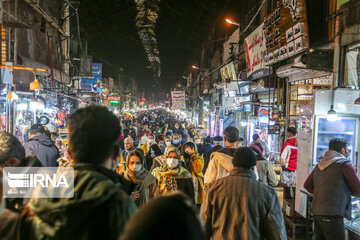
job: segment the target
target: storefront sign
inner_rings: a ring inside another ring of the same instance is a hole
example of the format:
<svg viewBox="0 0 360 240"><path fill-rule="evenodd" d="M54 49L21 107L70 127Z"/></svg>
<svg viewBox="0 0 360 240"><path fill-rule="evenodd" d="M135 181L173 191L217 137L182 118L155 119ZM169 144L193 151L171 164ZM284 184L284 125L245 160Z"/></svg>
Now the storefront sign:
<svg viewBox="0 0 360 240"><path fill-rule="evenodd" d="M266 50L265 37L263 29L264 24L262 24L245 39L246 60L247 72L247 80L250 81L260 78L264 77L270 74L269 68L265 66L265 61L264 57L266 56Z"/></svg>
<svg viewBox="0 0 360 240"><path fill-rule="evenodd" d="M172 107L176 109L184 109L186 108L185 99L185 91L173 91L171 92L172 98Z"/></svg>
<svg viewBox="0 0 360 240"><path fill-rule="evenodd" d="M232 81L236 81L236 75L235 68L233 62L232 62L228 64L224 66L226 67L221 68L221 74L223 82L224 83Z"/></svg>
<svg viewBox="0 0 360 240"><path fill-rule="evenodd" d="M112 100L119 101L120 101L120 96L110 96L106 99L110 101Z"/></svg>
<svg viewBox="0 0 360 240"><path fill-rule="evenodd" d="M271 65L308 49L309 45L305 0L291 1L283 0L278 2L278 5L276 9L264 19L264 31L266 42L267 55L265 58L266 65Z"/></svg>

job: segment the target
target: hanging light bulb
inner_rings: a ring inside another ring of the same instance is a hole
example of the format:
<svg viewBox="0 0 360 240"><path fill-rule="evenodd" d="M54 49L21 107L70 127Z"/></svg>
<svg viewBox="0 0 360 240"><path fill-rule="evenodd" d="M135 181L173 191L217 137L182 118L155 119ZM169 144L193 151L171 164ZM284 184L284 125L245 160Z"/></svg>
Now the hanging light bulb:
<svg viewBox="0 0 360 240"><path fill-rule="evenodd" d="M336 122L334 121L338 120L337 114L335 110L334 109L333 105L331 105L331 107L327 114L327 120L330 122Z"/></svg>
<svg viewBox="0 0 360 240"><path fill-rule="evenodd" d="M37 78L36 77L34 81L30 83L30 89L31 91L40 90L40 84Z"/></svg>
<svg viewBox="0 0 360 240"><path fill-rule="evenodd" d="M15 87L11 87L11 91L10 92L7 96L7 99L12 100L18 100L18 95L15 93L14 88Z"/></svg>

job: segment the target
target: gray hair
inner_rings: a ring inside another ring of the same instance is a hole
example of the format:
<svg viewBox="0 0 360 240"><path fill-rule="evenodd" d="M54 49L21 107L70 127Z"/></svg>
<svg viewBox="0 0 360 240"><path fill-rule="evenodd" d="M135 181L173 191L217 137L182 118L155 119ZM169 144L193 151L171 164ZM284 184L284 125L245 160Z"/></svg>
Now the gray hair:
<svg viewBox="0 0 360 240"><path fill-rule="evenodd" d="M134 141L131 137L127 137L126 139L125 137L124 143L128 141L131 143L134 143Z"/></svg>
<svg viewBox="0 0 360 240"><path fill-rule="evenodd" d="M25 158L25 150L24 148L18 139L13 135L4 131L0 131L0 165L3 166L6 161L10 158L12 157L16 158L20 161L23 162Z"/></svg>

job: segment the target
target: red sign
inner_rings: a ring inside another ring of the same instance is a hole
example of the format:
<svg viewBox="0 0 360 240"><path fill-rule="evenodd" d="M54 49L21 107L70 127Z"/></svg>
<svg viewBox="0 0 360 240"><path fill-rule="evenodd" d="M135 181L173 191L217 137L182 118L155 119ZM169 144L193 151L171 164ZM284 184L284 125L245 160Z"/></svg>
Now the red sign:
<svg viewBox="0 0 360 240"><path fill-rule="evenodd" d="M120 96L110 96L106 99L110 101L112 100L116 101L120 101Z"/></svg>
<svg viewBox="0 0 360 240"><path fill-rule="evenodd" d="M262 108L260 111L263 115L267 116L269 114L269 110L265 109L266 108Z"/></svg>

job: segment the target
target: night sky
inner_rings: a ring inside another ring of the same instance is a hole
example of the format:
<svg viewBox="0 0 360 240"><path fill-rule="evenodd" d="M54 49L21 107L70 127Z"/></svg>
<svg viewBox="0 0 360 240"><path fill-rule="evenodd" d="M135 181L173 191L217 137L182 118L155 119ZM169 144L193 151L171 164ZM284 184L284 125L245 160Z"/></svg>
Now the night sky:
<svg viewBox="0 0 360 240"><path fill-rule="evenodd" d="M217 38L225 37L225 33L236 30L231 26L227 26L224 21L224 16L231 16L235 19L239 18L238 14L240 6L239 1L231 0L163 0L160 4L160 12L155 31L160 55L162 75L159 84L164 93L181 81L184 73L189 71L190 65L200 59L201 42L208 37L215 23ZM100 1L86 0L81 0L79 9L81 26L88 34L89 39L88 52L94 57L94 61L102 62L104 66L104 76L117 76L116 71L122 68L126 74L134 78L139 84L141 88L150 89L153 84L153 74L135 26L135 17L137 13L136 5L133 0L104 0Z"/></svg>

